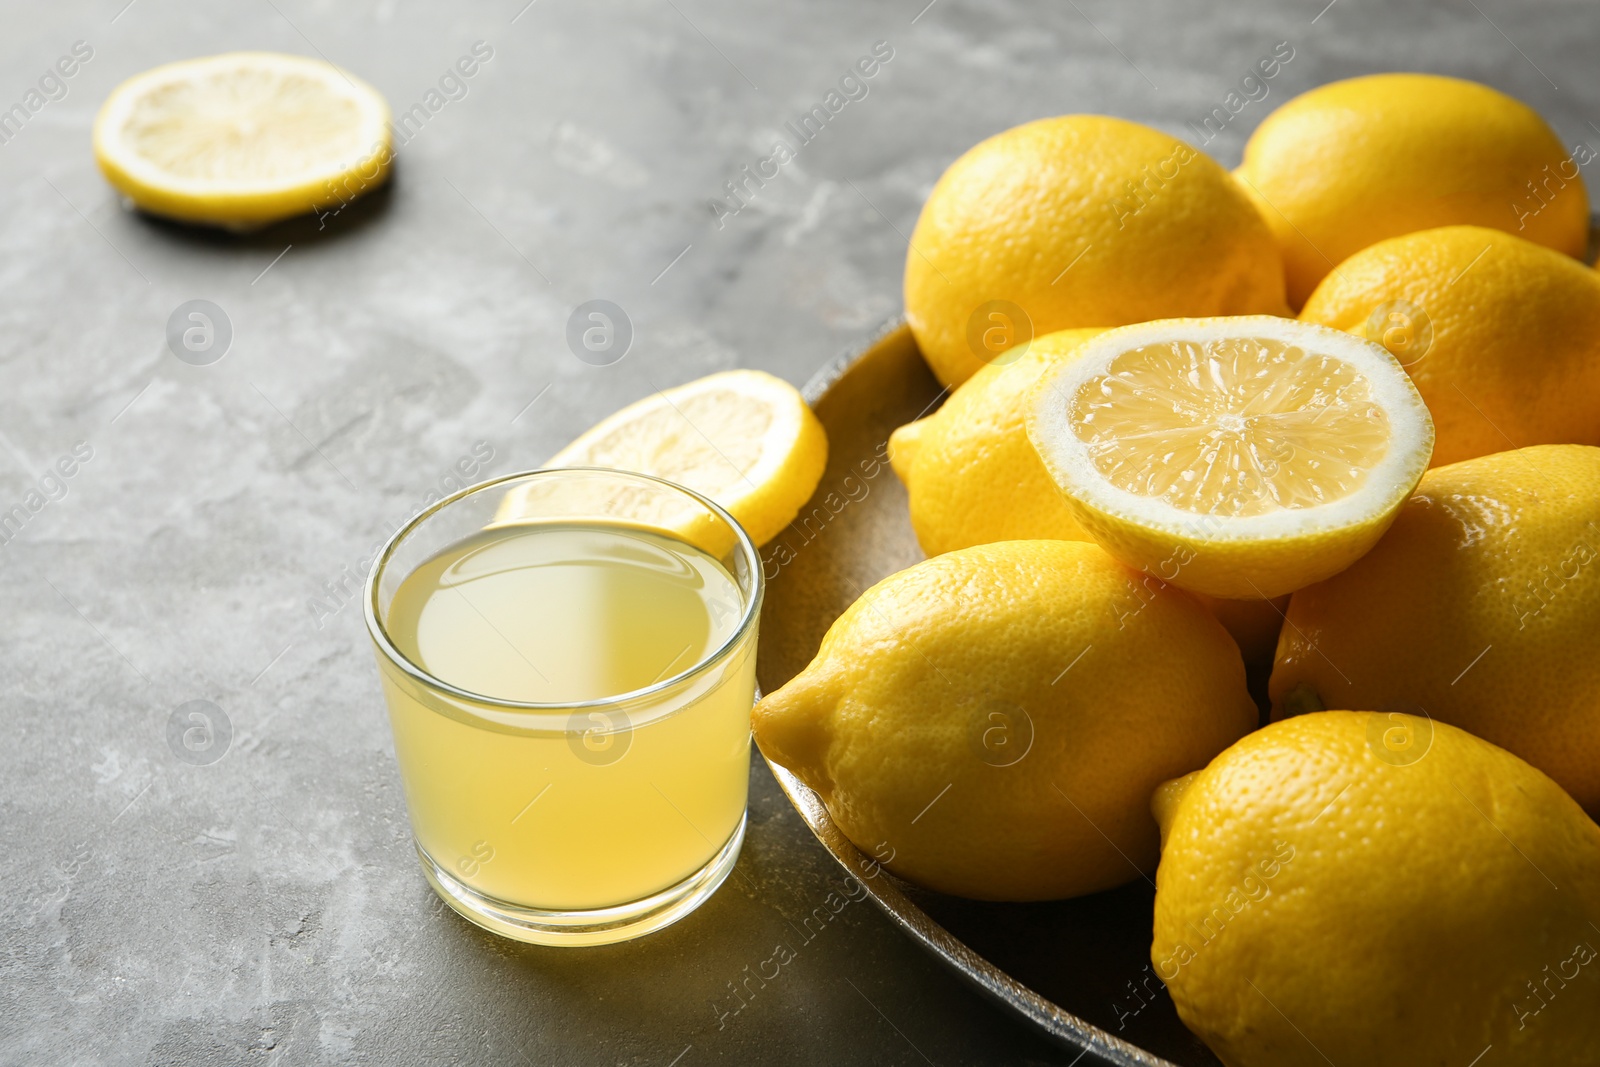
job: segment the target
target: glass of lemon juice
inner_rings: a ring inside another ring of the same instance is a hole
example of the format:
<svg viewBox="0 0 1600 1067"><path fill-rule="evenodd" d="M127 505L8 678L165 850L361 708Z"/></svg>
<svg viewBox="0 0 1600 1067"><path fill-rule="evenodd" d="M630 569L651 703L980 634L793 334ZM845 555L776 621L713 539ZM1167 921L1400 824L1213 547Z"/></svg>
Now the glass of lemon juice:
<svg viewBox="0 0 1600 1067"><path fill-rule="evenodd" d="M764 580L755 547L737 523L713 501L661 479L613 470L572 467L497 478L450 496L401 527L378 557L368 581L365 603L417 850L427 879L447 904L476 924L507 937L544 944L596 944L624 940L663 927L698 907L731 871L744 836L757 625Z"/></svg>

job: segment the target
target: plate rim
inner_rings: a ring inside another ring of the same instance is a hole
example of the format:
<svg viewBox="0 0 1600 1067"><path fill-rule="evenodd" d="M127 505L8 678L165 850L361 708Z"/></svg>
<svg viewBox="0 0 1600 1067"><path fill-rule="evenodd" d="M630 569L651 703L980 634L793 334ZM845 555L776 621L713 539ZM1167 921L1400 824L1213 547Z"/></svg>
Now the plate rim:
<svg viewBox="0 0 1600 1067"><path fill-rule="evenodd" d="M762 757L790 803L833 859L862 885L870 899L907 935L986 996L1028 1021L1071 1050L1099 1055L1101 1063L1124 1067L1181 1067L1071 1014L994 965L929 916L903 892L896 877L859 851L832 821L820 797L786 769L762 752Z"/></svg>
<svg viewBox="0 0 1600 1067"><path fill-rule="evenodd" d="M832 820L820 796L762 751L761 755L787 799L825 850L847 873L857 879L878 908L911 939L993 1001L1037 1027L1060 1044L1081 1054L1095 1053L1103 1063L1120 1067L1181 1067L1073 1015L1003 971L942 926L906 895L898 879L855 847ZM816 371L801 390L804 400L813 407L853 366L871 356L877 349L910 331L904 315L896 315L879 325L865 341L842 352Z"/></svg>

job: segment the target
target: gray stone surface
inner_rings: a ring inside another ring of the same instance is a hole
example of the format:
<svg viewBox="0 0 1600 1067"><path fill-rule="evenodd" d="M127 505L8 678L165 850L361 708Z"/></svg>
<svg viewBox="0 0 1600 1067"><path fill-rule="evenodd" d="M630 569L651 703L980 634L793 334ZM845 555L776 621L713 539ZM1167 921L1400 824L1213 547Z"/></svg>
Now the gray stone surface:
<svg viewBox="0 0 1600 1067"><path fill-rule="evenodd" d="M925 959L867 904L853 904L741 1011L719 1022L714 1007L839 877L761 769L753 773L752 829L736 875L702 911L668 931L626 946L558 953L500 942L442 911L416 869L368 642L342 579L480 440L493 447L492 473L533 466L589 423L651 390L734 365L767 368L796 382L896 310L905 236L942 166L981 137L1032 117L1082 110L1118 113L1181 134L1281 39L1296 51L1265 102L1249 105L1209 149L1231 166L1247 133L1277 101L1330 78L1383 69L1431 69L1484 79L1540 107L1567 140L1600 144L1594 8L1579 2L1376 3L997 2L748 4L722 0L444 4L260 0L222 5L145 0L39 4L6 0L0 49L0 106L10 106L78 39L93 47L92 60L0 150L0 511L52 490L0 552L0 1064L574 1063L1070 1063ZM393 187L327 222L296 221L244 239L176 227L128 213L97 174L87 144L95 107L115 83L158 62L246 47L323 54L367 78L405 110L479 39L494 57L403 149ZM879 39L896 50L869 90L720 229L707 203ZM563 343L570 309L596 296L626 307L638 333L630 355L608 368L579 362ZM180 363L163 340L169 314L195 297L218 303L233 325L231 350L209 367ZM221 708L232 734L216 762L181 761L168 742L172 713L195 699ZM60 484L40 478L81 441L93 455Z"/></svg>

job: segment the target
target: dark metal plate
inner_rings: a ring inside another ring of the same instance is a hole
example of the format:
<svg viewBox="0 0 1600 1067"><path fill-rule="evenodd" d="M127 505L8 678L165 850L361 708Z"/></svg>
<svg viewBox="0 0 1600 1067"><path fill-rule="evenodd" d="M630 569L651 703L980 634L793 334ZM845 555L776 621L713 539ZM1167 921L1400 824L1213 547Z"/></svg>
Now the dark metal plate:
<svg viewBox="0 0 1600 1067"><path fill-rule="evenodd" d="M1169 998L1150 968L1153 887L1145 881L1076 900L1037 904L1000 904L963 900L923 890L890 875L852 845L832 822L819 798L780 766L771 765L776 779L819 840L846 870L861 878L872 898L907 934L987 994L1080 1055L1073 1063L1150 1067L1217 1067L1219 1061L1179 1021ZM809 663L830 625L869 585L924 558L909 524L906 493L884 458L888 436L895 428L935 408L944 395L925 365L906 326L895 323L864 348L825 367L806 388L806 396L826 428L830 447L829 465L817 492L795 523L763 550L769 576L758 651L758 679L763 691L774 691Z"/></svg>

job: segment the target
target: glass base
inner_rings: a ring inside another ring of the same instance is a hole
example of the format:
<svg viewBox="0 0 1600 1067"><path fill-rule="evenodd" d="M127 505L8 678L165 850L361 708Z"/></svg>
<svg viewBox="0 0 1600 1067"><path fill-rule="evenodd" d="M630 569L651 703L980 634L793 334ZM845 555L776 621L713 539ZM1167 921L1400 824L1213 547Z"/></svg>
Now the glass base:
<svg viewBox="0 0 1600 1067"><path fill-rule="evenodd" d="M733 834L707 864L682 881L639 901L592 910L549 910L527 907L503 901L468 887L440 865L418 843L416 847L426 879L445 903L466 919L497 935L532 944L578 946L622 942L659 930L689 914L714 893L732 871L741 849L748 817L742 817Z"/></svg>

